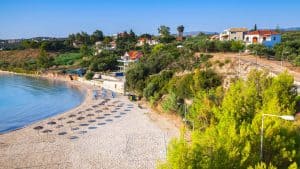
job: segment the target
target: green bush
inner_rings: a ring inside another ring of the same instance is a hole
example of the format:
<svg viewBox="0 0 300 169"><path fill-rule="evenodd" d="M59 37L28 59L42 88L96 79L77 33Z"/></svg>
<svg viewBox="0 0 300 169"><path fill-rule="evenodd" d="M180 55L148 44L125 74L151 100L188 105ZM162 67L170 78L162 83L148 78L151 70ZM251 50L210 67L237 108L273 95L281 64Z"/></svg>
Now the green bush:
<svg viewBox="0 0 300 169"><path fill-rule="evenodd" d="M225 59L225 64L227 64L231 62L231 60L229 59Z"/></svg>
<svg viewBox="0 0 300 169"><path fill-rule="evenodd" d="M177 103L176 94L173 92L170 93L166 96L162 102L162 107L166 112L175 111L178 106Z"/></svg>
<svg viewBox="0 0 300 169"><path fill-rule="evenodd" d="M297 168L300 160L299 149L300 136L299 129L299 123L283 120L279 118L269 117L265 117L264 124L263 160L260 159L260 138L262 114L270 113L278 116L285 115L295 115L295 109L297 98L297 94L293 86L294 78L285 72L276 77L270 77L267 72L256 71L252 71L246 80L239 80L233 83L227 91L222 94L222 91L215 90L203 91L198 92L192 104L188 109L187 115L189 122L195 123L195 130L191 132L191 137L186 138L182 137L173 141L169 145L166 163L160 164L158 168L175 168L179 169L184 168L188 169L199 168L207 169L212 168L220 169L227 168ZM173 99L170 94L166 99L165 108L169 110ZM186 134L182 132L182 136Z"/></svg>
<svg viewBox="0 0 300 169"><path fill-rule="evenodd" d="M92 72L88 72L87 74L86 72L85 78L88 80L92 80L94 75L94 73Z"/></svg>
<svg viewBox="0 0 300 169"><path fill-rule="evenodd" d="M81 54L79 53L65 53L63 54L58 55L60 56L55 57L54 62L54 64L58 66L61 65L72 65L77 61L81 59Z"/></svg>
<svg viewBox="0 0 300 169"><path fill-rule="evenodd" d="M224 62L220 62L218 65L220 67L222 67L226 64Z"/></svg>
<svg viewBox="0 0 300 169"><path fill-rule="evenodd" d="M163 95L165 93L164 88L169 81L172 77L173 76L173 72L169 71L164 71L159 74L151 76L147 79L146 84L147 84L143 91L143 96L147 99L151 98L153 99L153 96L156 95L154 98L159 99L159 96Z"/></svg>

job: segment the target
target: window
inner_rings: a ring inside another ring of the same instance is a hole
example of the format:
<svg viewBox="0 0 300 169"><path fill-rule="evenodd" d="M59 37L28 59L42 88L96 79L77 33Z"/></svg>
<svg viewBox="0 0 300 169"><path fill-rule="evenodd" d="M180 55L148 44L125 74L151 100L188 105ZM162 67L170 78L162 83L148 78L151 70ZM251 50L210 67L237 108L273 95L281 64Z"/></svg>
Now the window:
<svg viewBox="0 0 300 169"><path fill-rule="evenodd" d="M273 41L277 40L276 39L276 37L273 37Z"/></svg>
<svg viewBox="0 0 300 169"><path fill-rule="evenodd" d="M246 37L246 41L249 42L249 37Z"/></svg>
<svg viewBox="0 0 300 169"><path fill-rule="evenodd" d="M266 37L263 37L263 41L266 41Z"/></svg>

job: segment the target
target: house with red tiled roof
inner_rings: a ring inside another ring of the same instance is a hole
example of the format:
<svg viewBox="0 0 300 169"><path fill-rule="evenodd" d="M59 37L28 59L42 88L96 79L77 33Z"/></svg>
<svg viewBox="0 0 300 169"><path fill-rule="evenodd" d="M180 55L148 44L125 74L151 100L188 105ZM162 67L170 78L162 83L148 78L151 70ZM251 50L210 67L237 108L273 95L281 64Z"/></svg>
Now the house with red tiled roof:
<svg viewBox="0 0 300 169"><path fill-rule="evenodd" d="M246 44L246 45L253 44L262 44L268 47L272 47L281 42L281 34L275 31L271 30L258 30L254 31L249 31L245 36L244 40Z"/></svg>
<svg viewBox="0 0 300 169"><path fill-rule="evenodd" d="M128 51L130 52L126 52L123 57L122 55L120 60L117 61L123 64L122 66L119 66L121 71L124 72L126 72L127 68L132 62L137 62L142 56L143 58L143 53L139 51Z"/></svg>
<svg viewBox="0 0 300 169"><path fill-rule="evenodd" d="M143 56L143 53L139 51L128 51L130 52L126 52L124 56L120 57L124 60L137 61L139 59Z"/></svg>

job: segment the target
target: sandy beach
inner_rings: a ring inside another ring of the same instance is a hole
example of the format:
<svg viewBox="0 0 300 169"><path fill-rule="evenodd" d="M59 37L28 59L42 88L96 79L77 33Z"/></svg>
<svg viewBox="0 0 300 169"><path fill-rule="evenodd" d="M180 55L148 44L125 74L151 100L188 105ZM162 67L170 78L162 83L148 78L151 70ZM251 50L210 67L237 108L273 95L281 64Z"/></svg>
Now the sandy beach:
<svg viewBox="0 0 300 169"><path fill-rule="evenodd" d="M115 98L111 97L109 90L106 98L93 99L93 90L95 87L77 81L73 81L69 84L80 87L82 91L86 92L86 97L83 103L78 107L69 111L38 122L15 131L0 135L0 168L48 168L70 168L87 169L91 168L116 169L134 169L138 168L142 169L155 168L157 161L165 159L167 145L171 138L177 137L179 134L178 128L167 118L155 115L146 107L140 108L137 103L131 102L125 96L119 95Z"/></svg>

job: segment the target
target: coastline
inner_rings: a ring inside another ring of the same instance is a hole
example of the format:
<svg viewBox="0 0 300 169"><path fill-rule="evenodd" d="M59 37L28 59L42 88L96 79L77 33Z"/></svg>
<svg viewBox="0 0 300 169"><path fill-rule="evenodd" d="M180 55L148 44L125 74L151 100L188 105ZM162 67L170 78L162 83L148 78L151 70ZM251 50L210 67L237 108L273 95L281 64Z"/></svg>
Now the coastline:
<svg viewBox="0 0 300 169"><path fill-rule="evenodd" d="M73 111L88 103L89 102L87 99L92 96L92 90L88 88L93 87L75 80L74 81L68 80L67 79L65 76L49 76L49 74L33 74L19 73L7 71L0 70L0 76L1 74L10 75L15 75L32 77L36 78L40 78L45 79L51 81L58 81L64 83L69 87L74 87L83 95L83 99L81 103L79 105L68 110L63 112L61 112L53 116L31 123L20 128L15 129L4 133L0 133L0 135L3 135L7 133L12 132L23 129L24 128L29 127L37 123L48 119L54 117Z"/></svg>
<svg viewBox="0 0 300 169"><path fill-rule="evenodd" d="M161 119L157 118L153 120L153 112L147 108L140 109L136 102L132 103L124 96L120 95L116 98L112 98L103 105L99 104L106 100L103 99L93 100L93 86L83 82L67 80L65 77L57 77L50 75L27 75L32 77L44 78L66 82L69 85L75 86L80 90L85 92L84 100L79 106L70 110L28 125L20 129L0 135L0 165L4 168L106 168L154 168L159 160L165 160L167 143L173 138L179 136L179 130L172 125L170 120L165 118ZM23 75L23 74L1 71L0 73ZM41 125L43 129L39 131L32 129ZM125 105L118 109L117 104ZM86 117L82 120L77 120L78 117ZM50 125L49 122L55 122L55 125ZM51 130L51 132L43 133L47 130ZM65 118L65 120L59 121L60 118ZM77 116L70 119L71 115ZM67 123L71 121L75 121L69 124ZM95 114L92 116L88 115ZM64 127L58 128L60 126Z"/></svg>

